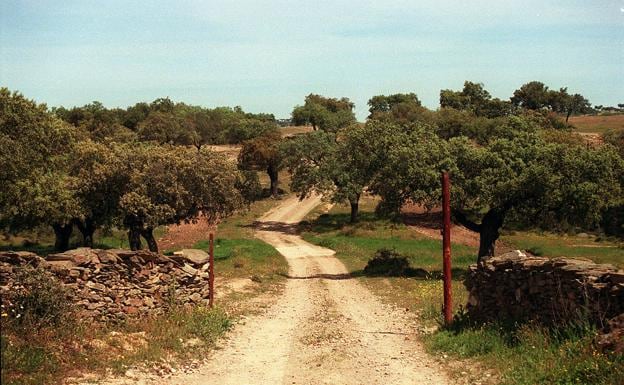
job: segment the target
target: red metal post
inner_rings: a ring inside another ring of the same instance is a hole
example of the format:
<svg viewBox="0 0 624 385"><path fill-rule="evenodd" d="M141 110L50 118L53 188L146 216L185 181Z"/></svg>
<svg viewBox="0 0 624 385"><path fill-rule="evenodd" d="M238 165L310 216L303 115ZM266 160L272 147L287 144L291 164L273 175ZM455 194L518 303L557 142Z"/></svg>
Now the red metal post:
<svg viewBox="0 0 624 385"><path fill-rule="evenodd" d="M448 172L442 172L442 192L443 214L443 266L444 288L444 316L445 324L449 326L452 321L452 301L451 278L451 251L450 208L450 185Z"/></svg>
<svg viewBox="0 0 624 385"><path fill-rule="evenodd" d="M209 239L209 306L212 308L214 305L214 234L210 232Z"/></svg>

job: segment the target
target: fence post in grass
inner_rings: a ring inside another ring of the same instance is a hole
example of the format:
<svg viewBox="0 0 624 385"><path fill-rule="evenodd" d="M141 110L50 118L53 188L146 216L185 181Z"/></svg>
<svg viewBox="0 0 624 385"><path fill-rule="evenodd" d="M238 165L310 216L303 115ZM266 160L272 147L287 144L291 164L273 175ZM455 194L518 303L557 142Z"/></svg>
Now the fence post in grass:
<svg viewBox="0 0 624 385"><path fill-rule="evenodd" d="M450 191L449 172L442 172L442 195L443 217L443 257L444 299L444 317L445 325L450 325L452 321L452 302L451 279L451 241L450 218Z"/></svg>
<svg viewBox="0 0 624 385"><path fill-rule="evenodd" d="M214 305L214 234L210 232L209 237L209 305L211 309Z"/></svg>

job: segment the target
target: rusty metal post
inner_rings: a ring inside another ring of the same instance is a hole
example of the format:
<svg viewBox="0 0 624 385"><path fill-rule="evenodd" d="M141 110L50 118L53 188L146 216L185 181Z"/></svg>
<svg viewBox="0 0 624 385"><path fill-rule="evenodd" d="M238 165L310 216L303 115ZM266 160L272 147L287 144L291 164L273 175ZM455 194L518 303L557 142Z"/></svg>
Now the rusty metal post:
<svg viewBox="0 0 624 385"><path fill-rule="evenodd" d="M209 306L212 308L214 305L214 234L210 232L209 239Z"/></svg>
<svg viewBox="0 0 624 385"><path fill-rule="evenodd" d="M450 205L450 185L448 172L442 172L442 193L443 215L443 266L444 288L444 319L446 325L450 325L452 321L452 303L451 274L451 254Z"/></svg>

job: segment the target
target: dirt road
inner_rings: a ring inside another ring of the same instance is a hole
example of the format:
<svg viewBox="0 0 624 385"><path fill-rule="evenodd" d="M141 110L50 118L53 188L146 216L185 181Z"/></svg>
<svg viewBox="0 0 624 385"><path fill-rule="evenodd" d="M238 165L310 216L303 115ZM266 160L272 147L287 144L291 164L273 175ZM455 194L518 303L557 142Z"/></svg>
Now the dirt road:
<svg viewBox="0 0 624 385"><path fill-rule="evenodd" d="M210 362L196 373L170 378L167 382L173 385L230 384L444 384L450 383L437 367L436 363L424 353L416 338L416 327L402 311L385 306L355 279L350 279L343 264L333 256L334 251L309 244L291 232L290 225L299 221L321 201L317 196L303 201L292 198L286 199L277 207L259 219L257 237L273 245L288 261L290 268L289 278L283 294L267 312L250 318L243 324L238 324L215 353Z"/></svg>

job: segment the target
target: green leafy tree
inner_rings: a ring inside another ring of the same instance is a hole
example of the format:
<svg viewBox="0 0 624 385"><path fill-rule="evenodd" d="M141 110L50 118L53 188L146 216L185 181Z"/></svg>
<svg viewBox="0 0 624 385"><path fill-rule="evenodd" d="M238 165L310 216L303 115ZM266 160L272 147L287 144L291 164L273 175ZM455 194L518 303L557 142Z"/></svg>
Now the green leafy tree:
<svg viewBox="0 0 624 385"><path fill-rule="evenodd" d="M293 123L296 125L302 125L311 124L314 130L320 129L324 131L330 131L335 132L340 129L348 126L356 121L353 111L354 105L349 99L344 97L339 99L335 98L328 98L320 95L310 94L305 99L304 106L297 106L293 109L292 116Z"/></svg>
<svg viewBox="0 0 624 385"><path fill-rule="evenodd" d="M189 132L182 127L180 119L172 113L157 110L150 113L145 120L141 121L138 125L138 134L140 139L144 141L153 141L162 144L187 144Z"/></svg>
<svg viewBox="0 0 624 385"><path fill-rule="evenodd" d="M186 131L186 140L191 143L199 152L203 146L209 144L216 144L220 142L220 135L221 133L218 128L214 123L209 111L201 109L195 109L195 110L188 112L184 117L182 121L183 130Z"/></svg>
<svg viewBox="0 0 624 385"><path fill-rule="evenodd" d="M419 123L404 125L398 125L390 123L375 123L373 136L370 137L372 156L376 160L377 170L369 185L369 190L383 198L377 211L383 214L398 216L404 204L409 202L418 204L428 207L432 207L438 202L440 193L440 171L448 169L452 166L445 141L437 136L431 126Z"/></svg>
<svg viewBox="0 0 624 385"><path fill-rule="evenodd" d="M55 229L57 250L67 248L72 229L71 219L80 213L80 205L70 187L73 181L66 171L70 153L76 141L77 134L76 130L48 111L46 106L27 99L17 92L12 92L5 88L0 88L0 178L2 185L0 192L0 228L10 232L15 232L40 226L46 224Z"/></svg>
<svg viewBox="0 0 624 385"><path fill-rule="evenodd" d="M132 250L141 249L141 236L145 239L151 251L158 251L158 246L152 231L159 225L167 225L194 221L201 217L214 221L230 214L240 207L242 200L237 184L238 174L233 165L220 155L209 151L198 152L179 148L151 146L140 146L129 152L124 162L129 165L129 182L124 193L120 199L120 206L122 222L128 229L129 243Z"/></svg>
<svg viewBox="0 0 624 385"><path fill-rule="evenodd" d="M549 106L549 92L548 87L541 82L537 81L532 81L521 86L519 89L515 90L511 99L512 104L516 106L528 109L535 110Z"/></svg>
<svg viewBox="0 0 624 385"><path fill-rule="evenodd" d="M492 99L491 95L484 87L482 83L477 83L469 81L465 81L462 91L440 90L440 105L443 109L446 108L469 111L473 113L477 116L482 116L491 118L509 115L512 113L512 106L510 102L501 100L497 98Z"/></svg>
<svg viewBox="0 0 624 385"><path fill-rule="evenodd" d="M279 172L282 167L282 155L280 150L280 146L282 139L280 131L276 129L267 131L253 139L244 142L238 157L239 168L246 170L255 170L260 169L266 171L270 179L270 191L273 197L278 197L278 192Z"/></svg>
<svg viewBox="0 0 624 385"><path fill-rule="evenodd" d="M624 163L612 148L588 149L583 146L544 142L539 135L534 133L519 132L515 137L497 139L484 146L477 146L465 137L451 139L450 148L455 164L452 176L452 200L454 217L463 225L480 234L479 259L494 255L494 246L507 217L512 214L536 225L541 223L550 228L561 223L586 227L597 226L603 211L614 204L622 194L622 186Z"/></svg>
<svg viewBox="0 0 624 385"><path fill-rule="evenodd" d="M560 88L559 91L551 90L547 93L548 104L551 110L558 113L565 114L566 116L565 122L567 123L571 115L581 113L587 113L592 111L590 102L586 98L579 94L570 95L567 91L567 87L563 88Z"/></svg>
<svg viewBox="0 0 624 385"><path fill-rule="evenodd" d="M134 145L110 144L106 145L88 140L78 143L72 155L68 172L73 178L72 189L80 206L80 214L73 219L73 223L81 232L83 239L83 247L93 247L95 231L99 228L104 227L108 228L114 225L115 220L119 215L119 202L128 185L130 172L128 165L124 160L128 153L134 150Z"/></svg>
<svg viewBox="0 0 624 385"><path fill-rule="evenodd" d="M322 194L333 202L338 203L349 203L351 210L351 221L355 222L358 218L360 197L376 171L375 160L372 156L370 136L373 126L367 126L352 125L337 134L330 132L321 131L292 138L284 144L283 149L287 166L292 175L291 186L292 191L297 192L302 199L315 193Z"/></svg>
<svg viewBox="0 0 624 385"><path fill-rule="evenodd" d="M568 121L570 116L574 114L587 113L591 111L591 105L586 98L579 94L575 94L568 97L565 102L564 107L565 105L566 120L566 124Z"/></svg>
<svg viewBox="0 0 624 385"><path fill-rule="evenodd" d="M387 113L401 105L407 104L413 106L419 107L422 106L421 102L415 93L406 93L408 94L396 93L398 94L386 95L380 95L374 96L368 101L370 116L367 118L372 119L378 114L383 113Z"/></svg>
<svg viewBox="0 0 624 385"><path fill-rule="evenodd" d="M127 142L136 141L136 134L129 128L123 125L125 112L124 110L116 109L106 109L101 102L95 101L81 107L74 107L69 110L63 107L53 109L53 112L60 118L85 132L88 136L94 140L106 142L114 141L117 142Z"/></svg>

